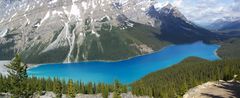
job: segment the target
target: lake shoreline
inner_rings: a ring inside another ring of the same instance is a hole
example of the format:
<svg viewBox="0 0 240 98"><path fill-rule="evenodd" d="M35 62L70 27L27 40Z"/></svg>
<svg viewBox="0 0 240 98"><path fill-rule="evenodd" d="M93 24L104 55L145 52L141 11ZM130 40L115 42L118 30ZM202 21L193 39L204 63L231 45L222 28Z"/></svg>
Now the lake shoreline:
<svg viewBox="0 0 240 98"><path fill-rule="evenodd" d="M71 79L86 82L90 81L95 82L103 82L110 83L114 80L120 80L124 83L130 83L150 73L167 68L182 61L183 60L190 57L197 57L205 59L211 61L219 60L220 59L216 52L221 46L214 44L206 44L200 41L201 42L196 42L191 44L177 45L170 45L158 51L148 54L133 57L129 59L117 61L89 61L82 62L66 63L40 64L37 66L32 66L28 70L28 74L33 76L40 77L57 77L65 79Z"/></svg>
<svg viewBox="0 0 240 98"><path fill-rule="evenodd" d="M169 47L175 46L175 44L171 44L169 45L164 47L157 51L155 51L153 52L140 55L138 55L124 59L118 60L91 60L76 62L69 62L55 63L49 63L35 64L27 64L28 68L28 70L34 68L44 65L46 65L51 64L49 65L54 64L76 64L81 63L96 62L103 62L108 63L119 62L133 59L137 57L139 57L153 54L159 52L160 52L165 49Z"/></svg>
<svg viewBox="0 0 240 98"><path fill-rule="evenodd" d="M117 60L90 60L84 61L74 62L70 62L54 63L50 63L34 64L26 64L28 65L28 69L30 69L38 67L43 65L54 64L74 64L81 63L96 62L103 62L107 63L118 62L125 61L133 59L137 57L140 57L153 54L159 52L160 52L169 47L172 47L178 45L176 44L171 44L169 45L168 45L164 47L157 51L153 51L153 52L140 55L133 56L125 59ZM214 53L216 57L217 56L220 60L221 58L218 54L217 52L221 46L222 45L214 44L208 44L210 43L206 44L207 45L217 45L219 46L218 49L217 48L214 52L216 53ZM197 43L205 43L202 41L198 41L196 42L195 42L187 44L180 44L183 45L187 45Z"/></svg>

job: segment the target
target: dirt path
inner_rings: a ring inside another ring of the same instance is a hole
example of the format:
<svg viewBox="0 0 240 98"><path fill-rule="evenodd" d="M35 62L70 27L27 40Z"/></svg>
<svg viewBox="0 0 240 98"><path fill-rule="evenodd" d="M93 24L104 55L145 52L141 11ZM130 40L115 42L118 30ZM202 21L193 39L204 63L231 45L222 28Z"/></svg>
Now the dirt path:
<svg viewBox="0 0 240 98"><path fill-rule="evenodd" d="M198 86L189 90L183 97L184 98L240 98L240 83L238 82L228 82L222 81L220 82L208 82L204 84Z"/></svg>

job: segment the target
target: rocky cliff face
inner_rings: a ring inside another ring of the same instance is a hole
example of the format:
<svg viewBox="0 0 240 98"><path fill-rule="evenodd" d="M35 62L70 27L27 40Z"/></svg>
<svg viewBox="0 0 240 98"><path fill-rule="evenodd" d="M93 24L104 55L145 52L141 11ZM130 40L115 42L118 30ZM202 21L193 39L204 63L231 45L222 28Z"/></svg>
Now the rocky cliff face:
<svg viewBox="0 0 240 98"><path fill-rule="evenodd" d="M179 12L173 11L170 9L177 9L169 5L168 5L161 10L156 11L156 18L149 14L151 10L157 2L153 0L12 0L10 1L6 0L1 2L1 8L0 12L4 13L0 19L0 59L11 59L15 53L19 52L26 63L72 62L92 60L118 60L153 52L159 50L168 43L175 42L170 40L172 35L162 36L163 31L168 34L169 27L176 24L177 27L187 29L183 32L190 34L196 31L195 28L183 28L186 26L173 19L177 18L183 22L187 22L187 19ZM197 39L191 40L180 40L186 42L201 40L201 38ZM169 19L165 17L167 15L171 16L175 18ZM167 21L173 24L171 25L166 25ZM189 36L180 32L179 34L185 36ZM166 14L169 9L171 14ZM188 23L187 26L192 25Z"/></svg>

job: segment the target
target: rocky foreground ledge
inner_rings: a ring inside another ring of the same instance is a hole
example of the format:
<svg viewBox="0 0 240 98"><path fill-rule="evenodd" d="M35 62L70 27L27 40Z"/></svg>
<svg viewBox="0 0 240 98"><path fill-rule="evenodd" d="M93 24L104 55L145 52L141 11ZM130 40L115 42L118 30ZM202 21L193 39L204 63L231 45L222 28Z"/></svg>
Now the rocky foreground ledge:
<svg viewBox="0 0 240 98"><path fill-rule="evenodd" d="M77 94L75 98L103 98L101 94ZM42 95L35 94L32 98L56 98L56 94L55 94L52 92L46 92ZM134 95L130 92L126 93L121 94L121 98L149 98L151 97L143 96L136 96ZM11 94L5 93L0 93L0 98L11 98L10 95ZM113 98L113 93L110 93L109 97L107 98ZM64 93L62 97L63 98L67 98L67 97Z"/></svg>
<svg viewBox="0 0 240 98"><path fill-rule="evenodd" d="M223 81L218 81L216 82L208 82L191 89L182 97L185 98L240 98L240 82L234 81L227 81L229 82Z"/></svg>

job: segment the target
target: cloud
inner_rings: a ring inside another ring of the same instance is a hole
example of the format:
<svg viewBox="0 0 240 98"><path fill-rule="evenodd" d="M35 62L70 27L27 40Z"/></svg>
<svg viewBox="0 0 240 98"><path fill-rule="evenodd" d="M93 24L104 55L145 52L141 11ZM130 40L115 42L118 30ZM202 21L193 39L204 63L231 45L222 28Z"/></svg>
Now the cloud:
<svg viewBox="0 0 240 98"><path fill-rule="evenodd" d="M233 4L232 9L234 11L240 11L240 0L234 0L235 3Z"/></svg>
<svg viewBox="0 0 240 98"><path fill-rule="evenodd" d="M190 20L198 24L208 24L218 19L220 19L226 17L240 17L240 0L160 0L161 3L164 4L164 2L169 2L173 4L175 6Z"/></svg>
<svg viewBox="0 0 240 98"><path fill-rule="evenodd" d="M174 6L178 6L177 7L182 5L183 1L184 0L175 0L173 3Z"/></svg>

